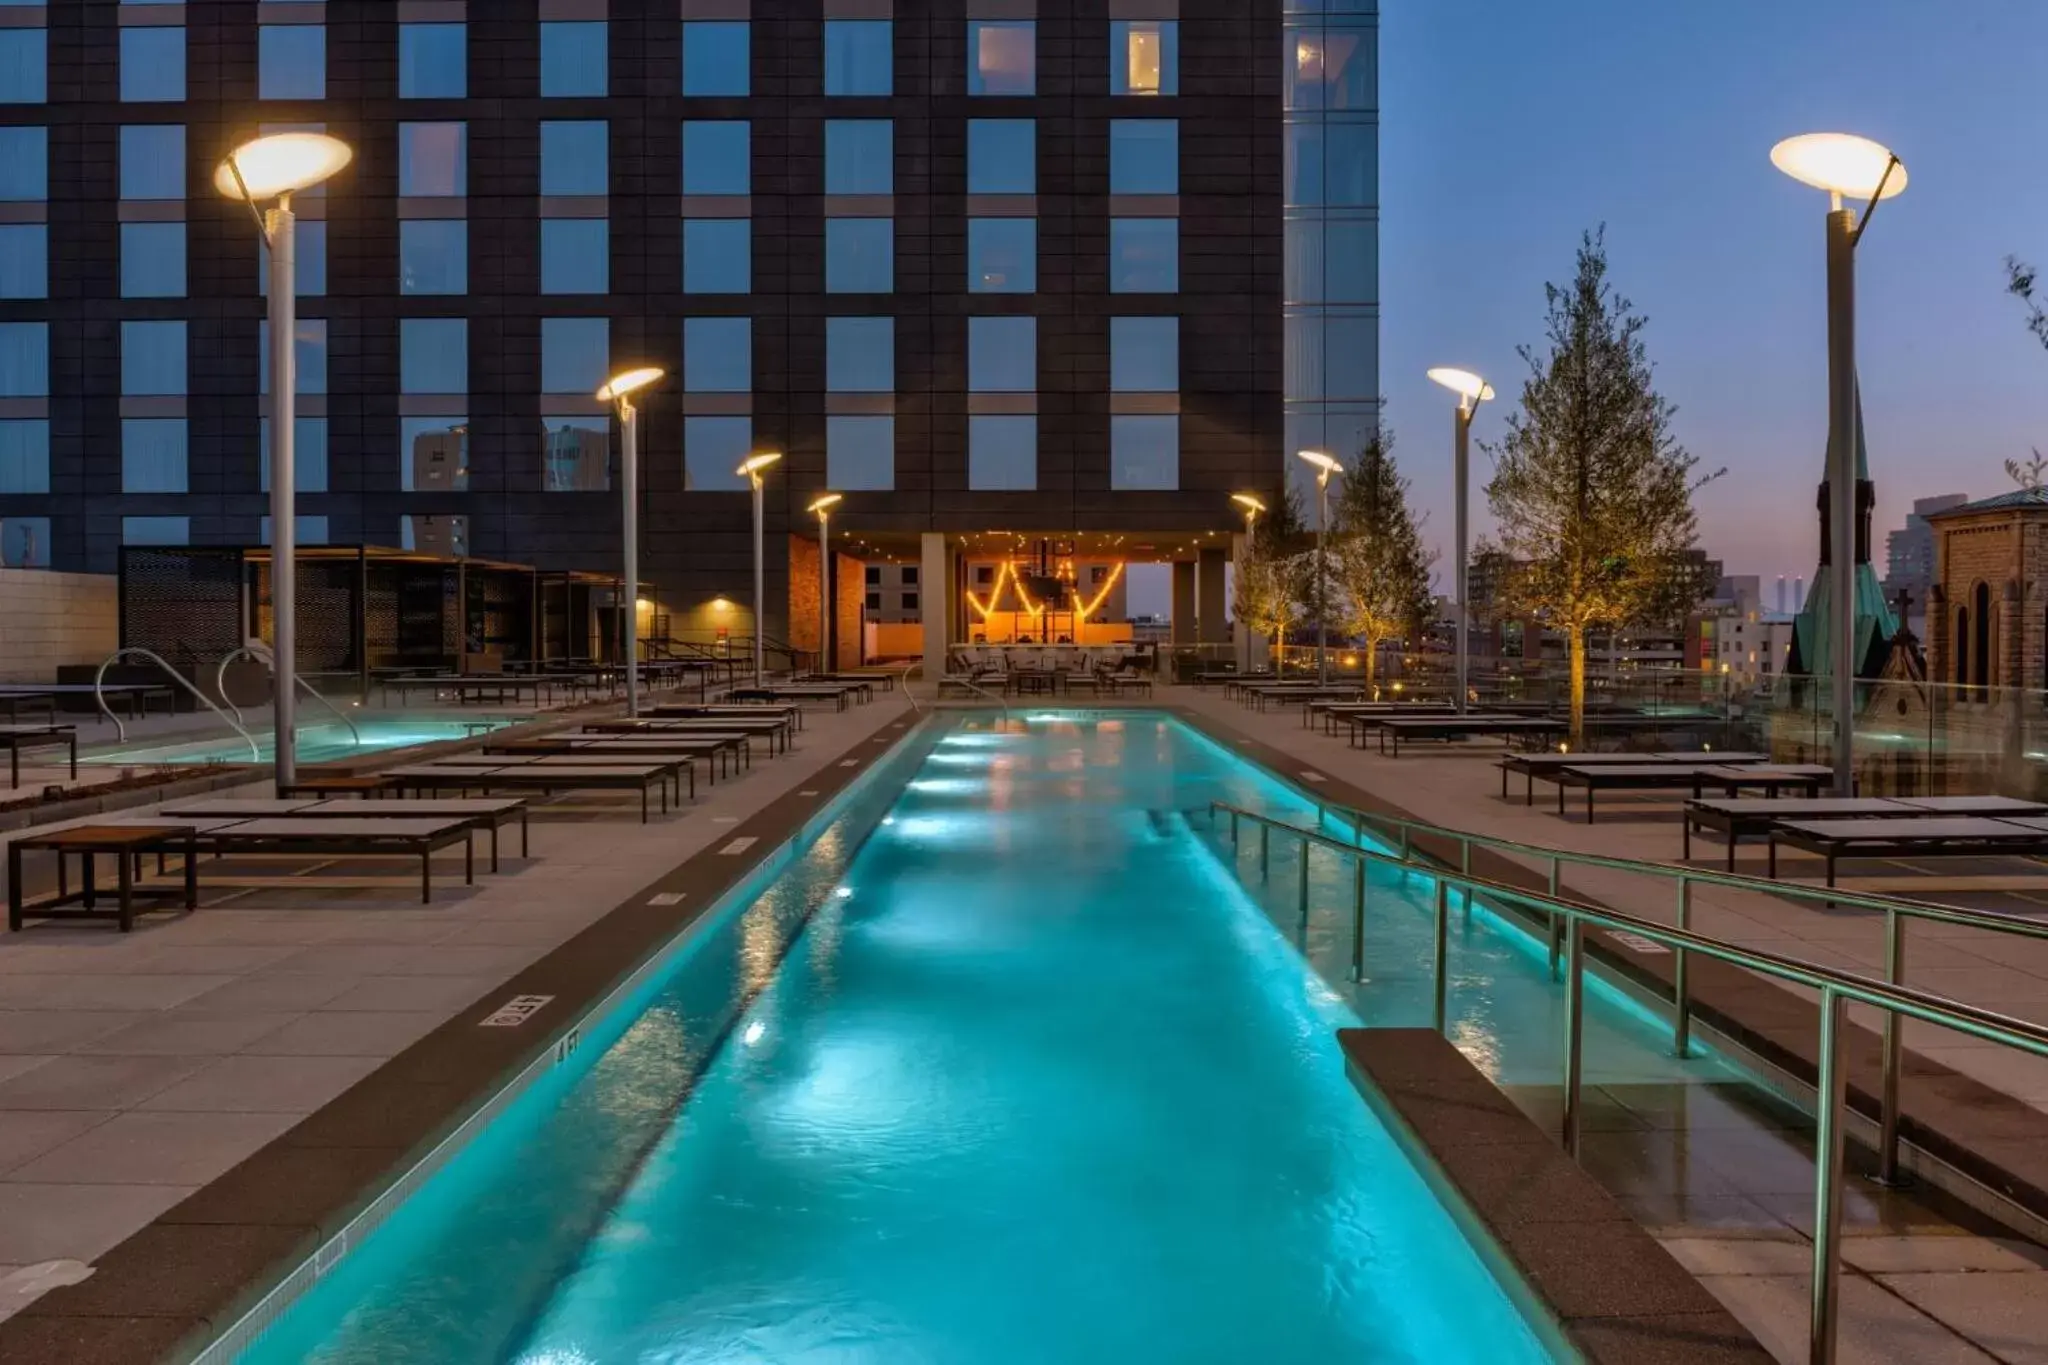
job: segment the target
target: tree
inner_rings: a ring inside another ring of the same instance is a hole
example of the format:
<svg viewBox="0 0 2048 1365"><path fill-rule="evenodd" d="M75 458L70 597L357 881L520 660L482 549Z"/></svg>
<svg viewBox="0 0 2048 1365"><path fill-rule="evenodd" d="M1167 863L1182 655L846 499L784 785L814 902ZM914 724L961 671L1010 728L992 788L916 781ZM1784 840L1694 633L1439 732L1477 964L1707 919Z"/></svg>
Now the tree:
<svg viewBox="0 0 2048 1365"><path fill-rule="evenodd" d="M1299 497L1292 488L1284 488L1278 496L1268 498L1268 510L1255 522L1245 560L1236 566L1233 578L1233 614L1240 623L1271 641L1274 648L1284 645L1288 629L1301 616L1305 585L1300 548L1301 524Z"/></svg>
<svg viewBox="0 0 2048 1365"><path fill-rule="evenodd" d="M1420 635L1434 607L1430 570L1436 556L1422 547L1417 521L1406 501L1408 482L1400 476L1392 453L1393 435L1382 427L1359 454L1351 470L1343 480L1336 513L1339 530L1332 566L1338 596L1336 607L1341 626L1362 643L1367 688L1375 684L1378 649L1388 639Z"/></svg>
<svg viewBox="0 0 2048 1365"><path fill-rule="evenodd" d="M2048 314L2036 296L2037 273L2035 268L2009 255L2005 261L2008 280L2007 292L2025 304L2028 313L2027 327L2044 348L2048 348ZM2039 489L2043 484L2043 474L2048 471L2048 457L2043 457L2039 449L2034 448L2031 461L2006 460L2004 464L2005 471L2023 489Z"/></svg>
<svg viewBox="0 0 2048 1365"><path fill-rule="evenodd" d="M1571 283L1546 285L1548 355L1526 346L1519 351L1529 368L1518 413L1508 417L1506 439L1488 449L1496 464L1486 495L1500 531L1500 547L1516 566L1505 587L1509 601L1565 634L1570 652L1571 738L1583 741L1587 631L1642 620L1670 600L1698 531L1691 496L1706 479L1695 478L1696 462L1670 433L1674 408L1656 392L1642 334L1647 322L1609 283L1603 230L1583 235Z"/></svg>

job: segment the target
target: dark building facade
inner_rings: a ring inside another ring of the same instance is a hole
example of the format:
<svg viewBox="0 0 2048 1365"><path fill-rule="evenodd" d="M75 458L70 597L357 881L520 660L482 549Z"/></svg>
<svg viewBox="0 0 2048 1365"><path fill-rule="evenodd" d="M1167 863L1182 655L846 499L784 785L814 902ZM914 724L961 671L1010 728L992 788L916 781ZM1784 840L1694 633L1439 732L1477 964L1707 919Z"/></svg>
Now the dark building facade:
<svg viewBox="0 0 2048 1365"><path fill-rule="evenodd" d="M735 465L752 451L785 453L767 478L768 632L788 630L790 537L815 534L805 505L827 488L846 494L833 524L877 554L914 559L930 534L1229 536L1233 490L1278 489L1292 444L1345 446L1377 415L1376 17L1369 2L1240 0L130 0L0 1L0 560L111 571L123 543L255 544L267 538L260 248L251 216L210 184L221 155L257 132L317 127L351 144L354 162L326 187L300 197L300 541L394 545L575 569L615 568L620 525L615 422L591 394L611 370L649 363L669 373L642 401L642 575L659 611L682 626L751 596L752 507Z"/></svg>

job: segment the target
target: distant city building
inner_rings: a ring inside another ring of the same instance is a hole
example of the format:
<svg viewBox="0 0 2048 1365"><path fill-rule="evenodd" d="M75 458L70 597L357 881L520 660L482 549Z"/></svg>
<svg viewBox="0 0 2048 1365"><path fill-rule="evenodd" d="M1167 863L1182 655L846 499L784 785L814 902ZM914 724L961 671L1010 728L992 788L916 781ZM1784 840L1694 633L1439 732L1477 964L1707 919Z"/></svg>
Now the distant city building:
<svg viewBox="0 0 2048 1365"><path fill-rule="evenodd" d="M1777 578L1777 594L1781 609L1767 612L1762 605L1762 577L1755 575L1721 576L1712 595L1693 616L1687 633L1685 667L1726 676L1746 686L1784 674L1793 643L1793 615L1781 607L1786 599L1784 577Z"/></svg>
<svg viewBox="0 0 2048 1365"><path fill-rule="evenodd" d="M1936 580L1936 539L1934 529L1927 520L1930 516L1966 505L1969 500L1965 494L1948 494L1916 500L1902 527L1887 533L1887 566L1883 587L1886 597L1896 604L1901 593L1907 594L1909 603L1909 626L1924 638L1925 609L1930 590Z"/></svg>
<svg viewBox="0 0 2048 1365"><path fill-rule="evenodd" d="M1993 701L1999 688L2034 690L2048 686L2048 618L2039 606L2048 590L2048 489L2033 486L1934 512L1930 518L1936 547L1925 638L1931 682L1963 685L1957 701Z"/></svg>

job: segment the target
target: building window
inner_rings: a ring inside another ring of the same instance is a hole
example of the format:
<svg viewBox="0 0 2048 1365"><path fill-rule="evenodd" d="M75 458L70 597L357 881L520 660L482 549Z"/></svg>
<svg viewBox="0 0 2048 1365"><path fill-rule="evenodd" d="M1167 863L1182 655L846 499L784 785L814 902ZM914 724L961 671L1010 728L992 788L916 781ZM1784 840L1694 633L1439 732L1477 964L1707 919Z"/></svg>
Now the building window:
<svg viewBox="0 0 2048 1365"><path fill-rule="evenodd" d="M48 166L47 129L39 125L0 127L0 202L32 202L48 200Z"/></svg>
<svg viewBox="0 0 2048 1365"><path fill-rule="evenodd" d="M894 222L892 218L828 218L825 224L825 287L827 293L883 294L893 292Z"/></svg>
<svg viewBox="0 0 2048 1365"><path fill-rule="evenodd" d="M987 585L993 583L994 571L993 566L984 565L975 567L975 580L978 585Z"/></svg>
<svg viewBox="0 0 2048 1365"><path fill-rule="evenodd" d="M744 196L750 194L750 124L745 120L693 121L684 122L682 133L682 192L686 195L721 196Z"/></svg>
<svg viewBox="0 0 2048 1365"><path fill-rule="evenodd" d="M749 24L744 21L693 21L682 24L682 92L685 96L744 97L750 92L750 51Z"/></svg>
<svg viewBox="0 0 2048 1365"><path fill-rule="evenodd" d="M682 225L683 251L683 292L688 293L715 294L743 294L751 291L751 221L745 218L727 219L685 219Z"/></svg>
<svg viewBox="0 0 2048 1365"><path fill-rule="evenodd" d="M826 391L845 393L893 393L895 389L894 319L890 317L834 317L826 319Z"/></svg>
<svg viewBox="0 0 2048 1365"><path fill-rule="evenodd" d="M467 222L459 220L403 220L399 225L401 293L409 295L459 295L467 292Z"/></svg>
<svg viewBox="0 0 2048 1365"><path fill-rule="evenodd" d="M0 224L0 299L39 299L47 297L47 226L43 224Z"/></svg>
<svg viewBox="0 0 2048 1365"><path fill-rule="evenodd" d="M126 125L119 129L119 195L122 200L139 201L183 200L186 196L185 155L185 127L178 124Z"/></svg>
<svg viewBox="0 0 2048 1365"><path fill-rule="evenodd" d="M1117 392L1173 393L1180 389L1179 358L1179 319L1168 317L1116 317L1111 319L1111 390Z"/></svg>
<svg viewBox="0 0 2048 1365"><path fill-rule="evenodd" d="M541 392L549 394L592 395L606 381L609 364L609 320L605 318L544 318L541 323L542 361Z"/></svg>
<svg viewBox="0 0 2048 1365"><path fill-rule="evenodd" d="M294 348L295 392L299 394L326 394L327 388L328 323L323 319L300 318L295 321ZM270 391L270 361L269 324L267 320L259 322L259 393L266 394Z"/></svg>
<svg viewBox="0 0 2048 1365"><path fill-rule="evenodd" d="M1036 291L1036 220L1032 218L969 218L968 223L967 287L970 293L1031 293Z"/></svg>
<svg viewBox="0 0 2048 1365"><path fill-rule="evenodd" d="M1285 227L1285 300L1290 303L1372 304L1377 302L1377 222L1367 219L1288 218Z"/></svg>
<svg viewBox="0 0 2048 1365"><path fill-rule="evenodd" d="M920 594L915 592L902 592L900 596L900 609L906 611L917 611L920 606Z"/></svg>
<svg viewBox="0 0 2048 1365"><path fill-rule="evenodd" d="M401 541L402 549L451 558L467 557L470 553L469 518L459 515L424 515L406 514L401 519Z"/></svg>
<svg viewBox="0 0 2048 1365"><path fill-rule="evenodd" d="M588 22L544 22L540 24L541 77L540 92L543 97L600 97L608 94L608 59L607 24L602 21Z"/></svg>
<svg viewBox="0 0 2048 1365"><path fill-rule="evenodd" d="M462 197L466 195L466 122L410 122L398 124L399 194L403 197ZM543 152L545 160L548 124L543 124Z"/></svg>
<svg viewBox="0 0 2048 1365"><path fill-rule="evenodd" d="M753 387L751 319L742 317L702 317L685 319L683 330L683 388L690 393L748 393Z"/></svg>
<svg viewBox="0 0 2048 1365"><path fill-rule="evenodd" d="M401 393L411 395L459 395L468 393L467 320L459 318L406 318L399 322L401 376Z"/></svg>
<svg viewBox="0 0 2048 1365"><path fill-rule="evenodd" d="M318 219L300 219L295 223L294 266L295 292L301 296L326 294L327 266L328 222ZM258 277L258 295L267 296L269 276L269 252L267 244L259 240L257 247L259 260Z"/></svg>
<svg viewBox="0 0 2048 1365"><path fill-rule="evenodd" d="M120 97L123 102L182 102L186 97L185 60L186 35L184 27L124 27L119 29Z"/></svg>
<svg viewBox="0 0 2048 1365"><path fill-rule="evenodd" d="M461 23L405 23L399 25L399 98L437 98L460 99L466 97L466 26Z"/></svg>
<svg viewBox="0 0 2048 1365"><path fill-rule="evenodd" d="M968 386L970 392L1035 392L1037 385L1036 318L1030 317L969 317Z"/></svg>
<svg viewBox="0 0 2048 1365"><path fill-rule="evenodd" d="M285 25L266 24L259 27L259 99L323 99L325 95L326 45L324 24Z"/></svg>
<svg viewBox="0 0 2048 1365"><path fill-rule="evenodd" d="M1135 20L1111 22L1111 56L1110 93L1114 95L1172 95L1177 94L1178 22L1170 20Z"/></svg>
<svg viewBox="0 0 2048 1365"><path fill-rule="evenodd" d="M1036 489L1037 437L1037 417L1025 415L971 415L968 420L969 452L969 489L977 491L1029 491Z"/></svg>
<svg viewBox="0 0 2048 1365"><path fill-rule="evenodd" d="M45 321L0 322L0 398L47 397L49 393L49 326Z"/></svg>
<svg viewBox="0 0 2048 1365"><path fill-rule="evenodd" d="M180 419L123 419L122 424L122 492L127 493L183 493L188 491L187 421Z"/></svg>
<svg viewBox="0 0 2048 1365"><path fill-rule="evenodd" d="M0 28L0 103L40 104L47 102L47 34L45 28Z"/></svg>
<svg viewBox="0 0 2048 1365"><path fill-rule="evenodd" d="M877 612L881 610L881 594L877 592L866 593L866 610ZM877 581L872 579L869 581Z"/></svg>
<svg viewBox="0 0 2048 1365"><path fill-rule="evenodd" d="M851 491L885 491L894 489L895 417L887 415L831 415L826 417L827 482L833 489Z"/></svg>
<svg viewBox="0 0 2048 1365"><path fill-rule="evenodd" d="M128 298L161 297L183 297L186 293L186 224L177 223L124 223L119 225L121 296Z"/></svg>
<svg viewBox="0 0 2048 1365"><path fill-rule="evenodd" d="M1153 195L1173 195L1178 193L1178 121L1169 119L1116 119L1110 121L1110 190L1112 194Z"/></svg>
<svg viewBox="0 0 2048 1365"><path fill-rule="evenodd" d="M1378 395L1367 391L1377 373L1377 321L1373 316L1331 314L1320 311L1287 313L1283 321L1283 347L1289 375L1284 395L1290 399L1311 398L1370 401Z"/></svg>
<svg viewBox="0 0 2048 1365"><path fill-rule="evenodd" d="M735 471L752 451L752 418L740 416L694 416L683 419L685 489L692 491L731 491L748 489L749 482Z"/></svg>
<svg viewBox="0 0 2048 1365"><path fill-rule="evenodd" d="M329 518L323 515L308 515L300 514L293 517L295 545L321 545L327 543L329 536ZM272 528L272 518L266 515L261 518L259 533L261 544L267 545L271 544Z"/></svg>
<svg viewBox="0 0 2048 1365"><path fill-rule="evenodd" d="M130 321L121 322L121 392L123 396L151 396L184 395L188 392L187 324L181 321Z"/></svg>
<svg viewBox="0 0 2048 1365"><path fill-rule="evenodd" d="M545 121L540 124L541 148L540 193L545 196L603 196L609 193L608 123L603 120L578 120L574 121Z"/></svg>
<svg viewBox="0 0 2048 1365"><path fill-rule="evenodd" d="M546 294L603 294L609 292L609 239L607 218L589 219L544 219L541 223L541 293Z"/></svg>
<svg viewBox="0 0 2048 1365"><path fill-rule="evenodd" d="M1371 27L1348 27L1334 21L1327 26L1289 27L1286 33L1284 73L1285 109L1369 112L1377 107L1376 76L1377 66L1375 37Z"/></svg>
<svg viewBox="0 0 2048 1365"><path fill-rule="evenodd" d="M0 494L41 495L49 492L49 425L46 419L0 419Z"/></svg>
<svg viewBox="0 0 2048 1365"><path fill-rule="evenodd" d="M911 587L918 586L920 582L920 570L918 565L904 565L900 572L900 584L905 587Z"/></svg>
<svg viewBox="0 0 2048 1365"><path fill-rule="evenodd" d="M893 193L893 123L886 119L836 119L825 122L825 193L837 195L885 195Z"/></svg>
<svg viewBox="0 0 2048 1365"><path fill-rule="evenodd" d="M189 518L184 516L124 516L122 520L121 544L139 546L184 546L190 543Z"/></svg>
<svg viewBox="0 0 2048 1365"><path fill-rule="evenodd" d="M892 22L887 21L827 19L824 24L824 93L828 96L886 96L893 92Z"/></svg>
<svg viewBox="0 0 2048 1365"><path fill-rule="evenodd" d="M1369 123L1291 123L1287 128L1283 174L1285 201L1290 206L1368 207L1377 199L1377 127Z"/></svg>
<svg viewBox="0 0 2048 1365"><path fill-rule="evenodd" d="M421 492L463 491L468 488L467 419L463 417L406 417L400 421L400 477L402 490Z"/></svg>
<svg viewBox="0 0 2048 1365"><path fill-rule="evenodd" d="M48 517L0 517L0 567L23 568L50 568L50 522Z"/></svg>
<svg viewBox="0 0 2048 1365"><path fill-rule="evenodd" d="M550 416L544 418L541 466L541 492L604 491L610 489L610 418L602 416Z"/></svg>
<svg viewBox="0 0 2048 1365"><path fill-rule="evenodd" d="M881 582L881 568L877 565L867 565L864 569L864 580L867 585L878 586Z"/></svg>
<svg viewBox="0 0 2048 1365"><path fill-rule="evenodd" d="M1110 289L1112 293L1175 293L1179 288L1178 221L1173 218L1118 218L1111 221L1110 256Z"/></svg>
<svg viewBox="0 0 2048 1365"><path fill-rule="evenodd" d="M967 93L971 96L1029 96L1035 94L1035 20L970 20L967 25L968 62Z"/></svg>
<svg viewBox="0 0 2048 1365"><path fill-rule="evenodd" d="M296 492L323 493L329 491L328 422L325 417L295 417L293 458L294 488ZM271 487L271 425L268 417L259 419L259 451L260 491L267 493Z"/></svg>
<svg viewBox="0 0 2048 1365"><path fill-rule="evenodd" d="M1174 490L1178 488L1179 418L1173 415L1120 415L1111 416L1111 486L1113 490Z"/></svg>
<svg viewBox="0 0 2048 1365"><path fill-rule="evenodd" d="M1036 187L1035 121L1031 119L969 119L967 136L967 189L970 194L1034 194Z"/></svg>

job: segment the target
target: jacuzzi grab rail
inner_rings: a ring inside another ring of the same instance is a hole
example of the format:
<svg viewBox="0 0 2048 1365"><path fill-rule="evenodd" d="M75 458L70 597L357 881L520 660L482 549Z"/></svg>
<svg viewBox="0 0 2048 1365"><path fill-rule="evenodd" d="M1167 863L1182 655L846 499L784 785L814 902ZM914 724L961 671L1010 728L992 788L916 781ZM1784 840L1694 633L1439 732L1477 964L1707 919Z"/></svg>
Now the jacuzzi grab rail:
<svg viewBox="0 0 2048 1365"><path fill-rule="evenodd" d="M115 651L104 659L96 672L93 688L94 698L99 710L115 724L119 740L126 742L125 725L107 705L103 689L105 673L114 662L126 656L140 656L156 664L170 679L190 693L203 705L214 712L250 745L253 761L261 762L260 746L252 734L206 696L199 688L154 651L140 647L124 647Z"/></svg>
<svg viewBox="0 0 2048 1365"><path fill-rule="evenodd" d="M220 660L216 670L216 692L233 712L237 722L243 717L240 708L227 693L225 684L227 667L236 659L245 656L271 669L273 682L275 677L274 661L268 650L245 644L231 651ZM348 728L355 746L359 748L363 745L363 737L353 720L310 684L302 675L294 673L294 681L299 689L323 706Z"/></svg>
<svg viewBox="0 0 2048 1365"><path fill-rule="evenodd" d="M1897 1150L1897 1021L1915 1019L2048 1059L2048 1028L1900 984L1765 951L1564 897L1555 891L1537 892L1418 860L1407 838L1398 852L1387 853L1220 801L1211 801L1208 815L1228 814L1233 851L1245 820L1258 826L1261 874L1269 869L1273 830L1299 840L1300 914L1305 925L1309 910L1309 860L1313 847L1353 861L1352 978L1363 981L1366 871L1372 862L1425 873L1435 882L1432 975L1433 1027L1444 1034L1448 1012L1448 935L1451 889L1460 890L1468 913L1475 897L1520 904L1545 916L1563 933L1566 1017L1562 1144L1571 1156L1578 1157L1582 1114L1584 991L1584 930L1588 925L1650 941L1674 953L1674 1045L1679 1057L1690 1051L1690 1004L1684 983L1687 955L1694 953L1819 992L1819 1070L1815 1087L1816 1153L1815 1229L1808 1360L1813 1365L1832 1365L1836 1359L1847 1083L1841 1036L1846 1004L1862 1004L1884 1011L1887 1058L1880 1139ZM1999 915L1837 893L1833 899L1888 911L1888 964L1898 966L1899 918L1923 915L1956 923L1992 922L1984 927L2048 938L2048 927ZM1688 880L1752 883L1757 880L1696 872Z"/></svg>

